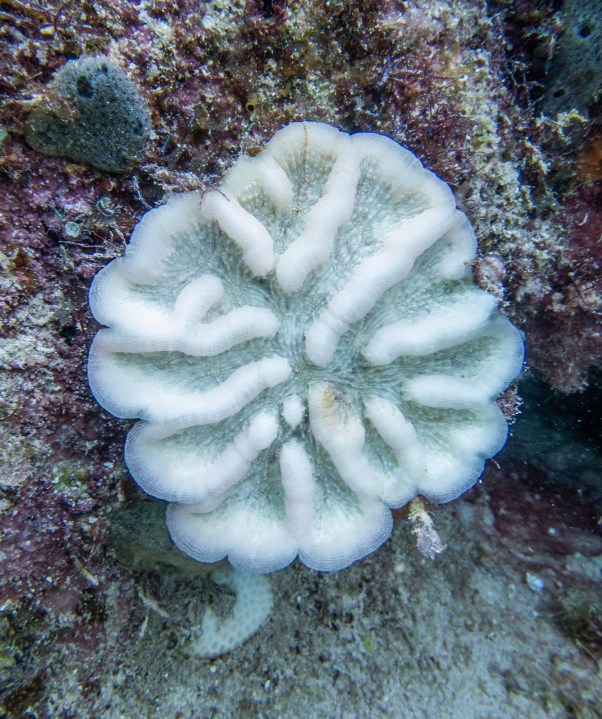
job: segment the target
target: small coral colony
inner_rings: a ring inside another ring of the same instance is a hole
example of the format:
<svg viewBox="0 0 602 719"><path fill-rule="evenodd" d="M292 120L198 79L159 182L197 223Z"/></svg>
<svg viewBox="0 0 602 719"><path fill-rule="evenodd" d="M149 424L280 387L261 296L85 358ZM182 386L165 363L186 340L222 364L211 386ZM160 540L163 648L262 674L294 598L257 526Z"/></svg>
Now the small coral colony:
<svg viewBox="0 0 602 719"><path fill-rule="evenodd" d="M99 403L117 417L140 419L128 436L125 452L129 472L146 492L169 502L166 522L177 546L199 561L214 562L227 556L235 567L266 573L288 565L297 556L315 570L338 570L373 551L390 536L392 511L421 494L438 503L455 499L477 481L487 460L506 442L507 423L495 400L521 371L524 341L516 328L498 313L496 298L475 286L470 270L477 246L473 231L446 183L424 168L413 154L382 135L363 133L349 135L322 123L300 122L281 129L258 156L240 158L215 192L175 194L165 205L147 213L136 228L123 257L114 260L96 276L90 292L91 311L102 325L89 352L89 383Z"/></svg>

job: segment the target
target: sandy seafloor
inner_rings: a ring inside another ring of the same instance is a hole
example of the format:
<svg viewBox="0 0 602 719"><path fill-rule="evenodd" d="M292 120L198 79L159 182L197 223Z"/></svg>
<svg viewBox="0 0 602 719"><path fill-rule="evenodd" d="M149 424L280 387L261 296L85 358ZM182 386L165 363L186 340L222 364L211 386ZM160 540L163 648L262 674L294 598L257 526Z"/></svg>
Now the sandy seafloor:
<svg viewBox="0 0 602 719"><path fill-rule="evenodd" d="M107 611L106 641L102 647L102 672L84 688L78 683L79 667L66 646L53 661L44 690L46 708L39 716L175 719L191 718L298 719L387 719L595 719L602 716L602 685L598 658L602 560L602 543L592 528L591 503L583 500L584 488L595 489L599 483L600 448L583 425L595 420L596 410L578 397L568 401L547 395L543 384L532 378L524 383L525 411L514 426L507 446L489 465L482 481L461 499L431 511L446 549L434 559L424 558L418 551L407 520L400 517L388 542L375 553L345 570L330 574L312 571L297 563L270 576L275 601L271 616L255 636L231 653L212 660L188 656L186 628L197 624L208 602L215 606L224 601L223 592L207 596L207 581L201 577L135 575L139 601L131 614L121 611L117 584ZM583 621L583 599L590 610L589 623ZM131 640L121 644L125 622ZM138 552L133 542L128 553Z"/></svg>
<svg viewBox="0 0 602 719"><path fill-rule="evenodd" d="M141 626L148 619L144 634L126 648L110 635L104 671L86 697L71 673L76 670L66 649L54 662L46 687L48 716L184 718L366 718L543 719L601 716L602 689L595 659L559 631L554 622L555 612L542 594L527 585L527 564L514 564L474 536L475 505L464 499L437 511L437 525L449 548L433 561L420 557L405 526L398 526L389 542L379 552L343 571L325 576L296 565L272 576L276 607L264 627L246 645L215 661L186 658L176 649L176 632L152 610L140 608L129 621ZM171 585L171 597L159 597L173 613L182 612L196 585ZM599 574L601 564L573 558L576 574ZM111 670L111 654L119 658L119 666Z"/></svg>

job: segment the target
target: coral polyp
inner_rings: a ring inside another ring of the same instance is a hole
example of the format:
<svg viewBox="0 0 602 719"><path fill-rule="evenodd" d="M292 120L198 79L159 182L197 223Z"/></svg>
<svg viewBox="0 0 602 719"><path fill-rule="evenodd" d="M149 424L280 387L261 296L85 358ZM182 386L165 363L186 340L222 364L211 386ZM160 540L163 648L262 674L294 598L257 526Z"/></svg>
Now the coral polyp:
<svg viewBox="0 0 602 719"><path fill-rule="evenodd" d="M241 158L218 189L203 196L187 193L148 213L136 229L124 257L113 261L94 281L89 299L96 318L109 327L99 332L91 349L88 369L90 385L98 401L116 416L142 418L128 436L125 461L137 482L150 494L169 501L168 524L173 540L192 557L210 563L227 555L235 567L266 573L286 565L297 555L311 568L338 570L377 548L391 533L391 508L400 507L419 494L441 503L453 499L475 483L485 462L503 446L508 426L494 399L520 371L524 346L517 330L497 313L497 299L474 285L470 274L476 243L470 224L457 209L449 187L421 165L414 155L387 138L371 134L348 135L321 123L294 123L276 134L259 156Z"/></svg>

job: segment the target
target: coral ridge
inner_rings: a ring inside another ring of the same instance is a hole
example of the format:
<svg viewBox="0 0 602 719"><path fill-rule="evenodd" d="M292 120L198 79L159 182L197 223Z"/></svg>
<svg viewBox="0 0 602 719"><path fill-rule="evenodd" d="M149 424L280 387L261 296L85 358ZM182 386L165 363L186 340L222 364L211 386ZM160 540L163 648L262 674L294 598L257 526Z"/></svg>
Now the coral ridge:
<svg viewBox="0 0 602 719"><path fill-rule="evenodd" d="M400 507L419 493L439 502L453 500L476 481L487 459L503 446L508 427L494 400L520 371L524 347L519 332L497 313L496 299L473 285L469 271L477 243L448 186L425 168L413 154L383 136L364 133L348 135L324 124L305 122L282 128L256 158L242 157L215 191L181 195L147 214L135 231L124 258L115 260L96 277L90 292L91 311L108 327L99 332L91 348L88 369L90 385L98 401L116 416L141 418L126 442L126 462L134 478L148 493L169 501L168 528L177 545L200 562L215 562L227 555L235 567L265 573L289 564L297 554L311 568L336 571L377 548L391 533L391 508Z"/></svg>

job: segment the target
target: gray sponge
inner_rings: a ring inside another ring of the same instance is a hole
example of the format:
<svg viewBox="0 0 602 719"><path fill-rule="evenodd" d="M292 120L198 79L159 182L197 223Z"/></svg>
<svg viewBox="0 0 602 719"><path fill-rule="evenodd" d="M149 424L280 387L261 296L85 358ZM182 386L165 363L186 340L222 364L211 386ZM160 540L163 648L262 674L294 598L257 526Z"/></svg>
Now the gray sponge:
<svg viewBox="0 0 602 719"><path fill-rule="evenodd" d="M103 170L119 172L128 169L142 152L151 128L148 109L134 84L117 65L105 57L87 57L67 62L58 72L50 84L44 100L37 105L28 117L25 133L26 140L32 148L47 155L64 156L74 161L88 163Z"/></svg>
<svg viewBox="0 0 602 719"><path fill-rule="evenodd" d="M558 42L548 68L549 87L547 95L544 100L544 109L549 115L575 108L585 114L601 91L602 83L602 0L565 0L562 18L563 32Z"/></svg>

